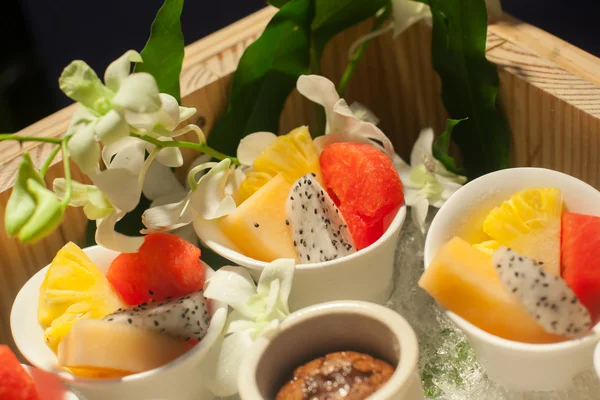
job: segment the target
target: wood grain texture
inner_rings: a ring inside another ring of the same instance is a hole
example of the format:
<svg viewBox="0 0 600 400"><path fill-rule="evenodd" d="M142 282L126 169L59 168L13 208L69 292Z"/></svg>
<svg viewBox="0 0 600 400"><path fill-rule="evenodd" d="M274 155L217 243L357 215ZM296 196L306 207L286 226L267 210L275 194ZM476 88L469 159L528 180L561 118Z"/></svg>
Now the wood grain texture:
<svg viewBox="0 0 600 400"><path fill-rule="evenodd" d="M489 28L487 47L488 58L498 65L501 84L499 100L508 117L512 138L511 164L515 166L542 166L567 172L600 188L600 166L597 162L600 151L600 60L536 28L505 16ZM368 106L381 120L380 127L392 140L399 154L407 159L413 143L421 129L430 126L438 133L442 131L446 115L441 99L441 84L431 65L430 47L431 29L426 23L419 23L396 39L389 34L376 38L368 49L348 87L345 96L349 103L357 101ZM183 105L197 108L198 112L190 121L197 122L207 133L226 106L231 77L245 48L256 39L276 11L269 7L187 47L181 79ZM51 236L32 246L26 246L6 237L3 225L0 221L0 343L11 343L8 318L12 302L21 285L32 275L51 260L57 249L69 240L82 242L86 220L80 209L70 209L64 224ZM348 51L353 42L371 29L372 21L367 21L337 36L327 47L322 63L322 73L337 83L347 65ZM280 132L284 133L297 126L307 124L314 130L317 125L317 107L294 92L287 101L280 122ZM0 143L0 213L4 214L4 209L23 149L13 143ZM24 135L55 137L63 135L74 108L69 107L19 132ZM38 167L47 156L50 146L27 145ZM47 176L48 184L63 172L59 158ZM198 155L193 152L184 152L187 166ZM85 179L75 168L74 177L80 180Z"/></svg>

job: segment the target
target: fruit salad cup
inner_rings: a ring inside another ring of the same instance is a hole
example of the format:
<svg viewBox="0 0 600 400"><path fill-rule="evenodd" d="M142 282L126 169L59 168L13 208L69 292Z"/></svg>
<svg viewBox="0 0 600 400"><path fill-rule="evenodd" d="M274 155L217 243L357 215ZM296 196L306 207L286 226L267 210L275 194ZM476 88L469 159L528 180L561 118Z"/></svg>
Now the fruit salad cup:
<svg viewBox="0 0 600 400"><path fill-rule="evenodd" d="M297 262L294 284L289 302L292 310L327 301L351 299L385 303L392 291L395 247L406 215L402 184L388 154L370 144L343 142L329 143L319 153L306 127L300 127L285 135L271 138L267 147L254 157L245 157L244 147L260 147L241 142L237 157L247 162L246 176L233 196L237 207L229 214L214 220L197 219L194 223L195 230L202 241L215 252L237 264L248 268L256 280L268 263L278 258L294 258ZM250 135L246 140L263 140L264 133Z"/></svg>
<svg viewBox="0 0 600 400"><path fill-rule="evenodd" d="M432 222L425 244L425 272L419 284L447 309L447 315L466 334L483 366L491 379L512 389L551 391L568 386L576 375L592 368L592 356L597 339L590 330L598 315L597 298L593 298L581 280L592 286L600 284L600 270L584 272L587 257L593 254L594 245L600 238L600 209L600 192L578 179L555 171L538 168L516 168L495 172L476 179L457 191L440 210Z"/></svg>
<svg viewBox="0 0 600 400"><path fill-rule="evenodd" d="M293 289L289 301L292 310L327 301L351 299L385 303L392 290L395 248L406 214L402 184L388 154L371 145L363 143L337 142L326 145L319 153L306 127L299 127L286 135L269 138L267 146L254 157L247 157L245 147L255 148L261 146L247 144L253 141L264 141L265 133L252 134L238 147L238 158L247 164L245 177L233 195L237 207L229 214L214 220L197 219L194 224L197 234L206 245L222 256L250 270L256 280L268 263L278 258L294 258L297 263Z"/></svg>
<svg viewBox="0 0 600 400"><path fill-rule="evenodd" d="M227 315L227 305L205 298L198 291L176 300L148 301L134 307L112 310L121 299L158 295L145 287L142 293L143 281L152 274L140 270L147 267L141 253L121 254L95 245L82 251L71 243L60 250L52 264L44 268L27 282L16 297L11 314L11 329L17 347L32 365L56 375L71 389L88 400L117 399L143 400L152 398L169 399L211 399L199 370L210 349L222 335ZM203 286L204 279L212 276L214 270L198 260L199 250L173 235L161 234L146 240L155 249L159 249L162 254L157 261L163 264L168 261L162 249L165 244L179 248L178 257L188 265L192 265L201 278L193 284ZM202 323L207 322L203 337L191 338L194 343L161 333L159 324L163 324L167 332L177 326L185 331L188 327L176 322L181 318L185 319L192 314L180 308L201 297L207 313L202 320L191 318L200 327ZM109 279L115 288L124 283L120 268L125 265L137 268L135 285L132 277L129 289L120 288L118 298L108 284ZM116 363L142 369L133 373L101 367ZM63 289L73 293L62 300L73 303L69 308L61 307L58 295ZM175 266L176 259L169 268L169 274L186 274L185 267ZM47 319L54 321L44 330L40 322ZM177 319L168 320L168 315L177 312ZM141 257L132 265L130 257ZM69 364L84 360L91 364ZM168 290L168 283L163 282L161 289ZM139 355L138 359L130 359L132 354ZM157 329L147 329L148 324ZM108 279L103 275L109 270Z"/></svg>
<svg viewBox="0 0 600 400"><path fill-rule="evenodd" d="M293 312L282 324L279 334L272 338L260 338L243 361L238 380L241 400L292 400L304 398L306 393L327 397L350 392L355 398L377 400L418 400L424 398L418 370L418 345L416 336L409 324L397 313L380 305L357 301L336 301L313 306Z"/></svg>

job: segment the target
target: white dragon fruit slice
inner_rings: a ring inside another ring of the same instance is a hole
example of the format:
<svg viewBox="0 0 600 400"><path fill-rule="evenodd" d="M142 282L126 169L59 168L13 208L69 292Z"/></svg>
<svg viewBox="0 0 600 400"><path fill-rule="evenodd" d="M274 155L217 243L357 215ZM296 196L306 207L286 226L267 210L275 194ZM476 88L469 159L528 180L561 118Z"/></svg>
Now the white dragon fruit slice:
<svg viewBox="0 0 600 400"><path fill-rule="evenodd" d="M286 202L286 210L288 218L286 222L291 228L294 244L300 263L312 263L328 261L350 254L356 251L347 225L341 213L326 191L318 182L315 174L307 174L299 179L293 184Z"/></svg>
<svg viewBox="0 0 600 400"><path fill-rule="evenodd" d="M513 294L522 304L527 311L545 331L566 337L577 337L587 332L591 325L591 318L589 312L580 302L575 294L561 277L550 274L541 267L542 263L523 256L508 248L502 246L493 253L492 259L501 282L509 292Z"/></svg>
<svg viewBox="0 0 600 400"><path fill-rule="evenodd" d="M207 302L202 289L189 295L183 297L160 302L142 303L135 306L117 310L116 312L105 317L102 319L111 322L129 324L138 327L150 329L172 336L181 338L187 341L192 339L201 340L206 335L211 318Z"/></svg>

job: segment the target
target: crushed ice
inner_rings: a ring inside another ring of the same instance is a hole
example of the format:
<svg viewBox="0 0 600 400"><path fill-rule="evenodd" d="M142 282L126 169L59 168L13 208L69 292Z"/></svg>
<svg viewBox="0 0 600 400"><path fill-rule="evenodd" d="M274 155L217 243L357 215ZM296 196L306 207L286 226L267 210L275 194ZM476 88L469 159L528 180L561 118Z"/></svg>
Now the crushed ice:
<svg viewBox="0 0 600 400"><path fill-rule="evenodd" d="M423 259L424 237L412 223L412 219L407 215L406 219L396 251L396 286L388 305L400 313L411 324L419 339L420 345L420 368L425 394L428 399L447 400L596 400L600 398L600 381L592 371L578 376L571 388L558 392L541 392L515 393L490 381L482 368L476 360L473 352L464 334L454 326L427 293L419 287L417 283L423 271ZM436 210L430 210L428 223L435 214Z"/></svg>

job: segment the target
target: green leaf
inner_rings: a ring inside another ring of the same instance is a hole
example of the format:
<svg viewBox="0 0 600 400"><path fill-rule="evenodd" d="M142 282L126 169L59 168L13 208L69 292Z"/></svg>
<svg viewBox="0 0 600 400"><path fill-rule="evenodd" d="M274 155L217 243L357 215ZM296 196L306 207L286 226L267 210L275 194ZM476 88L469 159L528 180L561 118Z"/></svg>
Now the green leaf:
<svg viewBox="0 0 600 400"><path fill-rule="evenodd" d="M375 15L377 11L390 4L390 0L315 0L315 16L312 25L312 38L315 54L319 61L326 45L334 36L352 26L366 19Z"/></svg>
<svg viewBox="0 0 600 400"><path fill-rule="evenodd" d="M170 94L180 103L180 76L184 55L184 40L180 22L184 0L166 0L158 12L152 25L149 39L141 53L143 63L137 63L133 72L148 72L156 79L160 92Z"/></svg>
<svg viewBox="0 0 600 400"><path fill-rule="evenodd" d="M433 18L432 55L433 66L442 79L442 95L444 104L452 119L469 119L454 128L453 137L461 150L467 174L471 179L489 172L508 167L510 139L507 120L497 105L497 99L499 80L496 66L486 59L487 12L484 0L429 0Z"/></svg>
<svg viewBox="0 0 600 400"><path fill-rule="evenodd" d="M241 139L248 134L259 131L277 132L281 113L287 97L295 87L298 77L308 71L310 56L310 26L313 16L313 0L292 0L283 6L270 22L259 39L248 47L241 58L233 79L229 105L225 115L216 124L208 138L208 145L227 154L234 154Z"/></svg>
<svg viewBox="0 0 600 400"><path fill-rule="evenodd" d="M466 119L447 119L446 124L446 129L433 144L432 148L434 157L440 161L448 171L452 172L459 175L464 174L463 168L457 167L454 158L449 155L448 153L452 132L455 126Z"/></svg>

